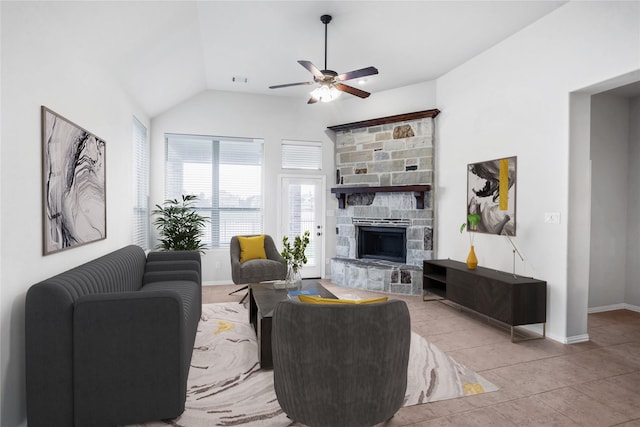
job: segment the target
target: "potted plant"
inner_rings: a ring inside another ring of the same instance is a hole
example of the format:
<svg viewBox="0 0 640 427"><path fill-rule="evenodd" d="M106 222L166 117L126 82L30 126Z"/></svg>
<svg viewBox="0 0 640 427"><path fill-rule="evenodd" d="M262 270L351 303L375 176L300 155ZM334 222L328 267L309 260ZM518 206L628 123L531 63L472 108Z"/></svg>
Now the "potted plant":
<svg viewBox="0 0 640 427"><path fill-rule="evenodd" d="M158 215L154 222L160 233L160 242L155 248L165 250L194 250L204 253L205 245L201 242L201 238L204 232L204 227L208 219L197 213L194 205L197 199L196 195L182 195L180 200L176 199L164 201L163 206L156 205L156 209L152 211L152 215Z"/></svg>
<svg viewBox="0 0 640 427"><path fill-rule="evenodd" d="M466 227L469 234L470 246L470 251L466 261L468 268L472 270L477 268L478 262L475 252L474 245L474 241L475 233L474 233L481 218L479 214L468 214L467 217L467 221L462 224L460 228L460 233L462 233Z"/></svg>
<svg viewBox="0 0 640 427"><path fill-rule="evenodd" d="M288 287L292 287L301 284L301 279L300 270L307 262L307 258L305 254L306 249L310 241L310 233L307 229L302 235L295 236L292 246L287 235L283 237L283 248L281 255L287 263L287 272L286 283Z"/></svg>

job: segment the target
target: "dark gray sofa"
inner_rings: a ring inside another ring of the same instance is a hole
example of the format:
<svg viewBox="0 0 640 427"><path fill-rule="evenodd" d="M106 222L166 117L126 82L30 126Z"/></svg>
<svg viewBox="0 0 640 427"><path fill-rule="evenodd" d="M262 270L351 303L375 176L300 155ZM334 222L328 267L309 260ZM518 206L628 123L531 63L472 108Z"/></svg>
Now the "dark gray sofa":
<svg viewBox="0 0 640 427"><path fill-rule="evenodd" d="M34 285L26 293L26 363L27 417L29 426L111 426L178 417L184 410L187 380L195 336L201 313L201 255L196 251L150 252L147 257L141 247L130 245Z"/></svg>

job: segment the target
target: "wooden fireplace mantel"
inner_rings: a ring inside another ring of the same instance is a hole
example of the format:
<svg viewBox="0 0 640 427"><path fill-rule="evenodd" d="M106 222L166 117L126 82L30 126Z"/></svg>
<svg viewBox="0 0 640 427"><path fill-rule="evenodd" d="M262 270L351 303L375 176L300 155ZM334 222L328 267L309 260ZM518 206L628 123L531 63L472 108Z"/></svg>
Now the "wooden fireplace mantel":
<svg viewBox="0 0 640 427"><path fill-rule="evenodd" d="M328 126L328 129L337 132L361 128L405 121L415 120L425 118L435 118L441 111L437 109L430 109L432 110L427 110L390 116L367 120L331 126Z"/></svg>
<svg viewBox="0 0 640 427"><path fill-rule="evenodd" d="M339 209L344 209L346 206L346 197L348 194L361 193L372 193L395 192L413 192L416 199L416 209L424 209L425 203L424 204L425 193L430 191L431 186L427 184L422 185L412 185L390 186L368 186L346 187L339 187L331 188L331 193L335 193L339 203Z"/></svg>

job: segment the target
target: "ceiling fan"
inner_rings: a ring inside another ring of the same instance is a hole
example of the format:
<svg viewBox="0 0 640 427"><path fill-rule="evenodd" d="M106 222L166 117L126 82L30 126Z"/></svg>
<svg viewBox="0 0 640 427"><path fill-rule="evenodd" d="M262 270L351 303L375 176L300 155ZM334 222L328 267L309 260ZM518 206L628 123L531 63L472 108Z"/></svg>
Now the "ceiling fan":
<svg viewBox="0 0 640 427"><path fill-rule="evenodd" d="M362 90L342 83L342 82L362 77L378 74L378 70L372 66L340 74L332 70L327 69L327 26L332 20L332 15L322 15L320 19L325 26L325 53L324 57L325 63L325 69L321 70L309 61L303 60L296 61L302 66L312 73L314 81L294 83L270 86L269 89L274 89L302 85L310 85L318 82L320 86L311 92L311 97L308 102L308 104L319 102L328 102L333 100L339 96L341 92L346 92L361 98L367 98L371 93Z"/></svg>

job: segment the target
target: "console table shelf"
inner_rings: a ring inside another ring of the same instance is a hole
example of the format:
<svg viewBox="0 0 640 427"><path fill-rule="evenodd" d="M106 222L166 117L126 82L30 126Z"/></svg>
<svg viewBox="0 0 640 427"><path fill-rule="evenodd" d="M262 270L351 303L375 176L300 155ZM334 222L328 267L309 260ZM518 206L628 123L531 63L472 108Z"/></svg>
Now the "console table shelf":
<svg viewBox="0 0 640 427"><path fill-rule="evenodd" d="M546 333L546 282L509 273L481 267L470 271L465 263L451 260L424 260L423 265L423 290L510 326L512 342L514 340L514 327L532 324L543 324L543 338Z"/></svg>

